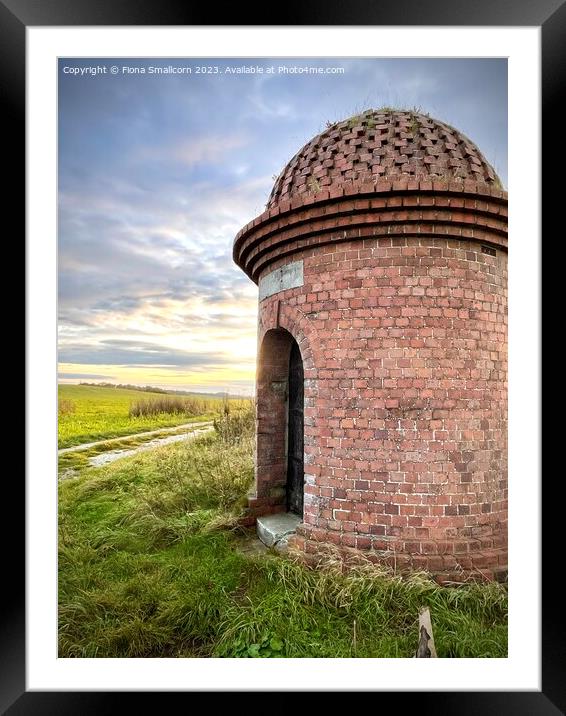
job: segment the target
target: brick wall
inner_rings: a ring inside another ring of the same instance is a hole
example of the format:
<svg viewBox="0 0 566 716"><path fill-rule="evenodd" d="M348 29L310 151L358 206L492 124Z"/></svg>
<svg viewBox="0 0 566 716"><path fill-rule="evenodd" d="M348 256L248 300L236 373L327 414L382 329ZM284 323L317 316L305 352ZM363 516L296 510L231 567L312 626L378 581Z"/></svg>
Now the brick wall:
<svg viewBox="0 0 566 716"><path fill-rule="evenodd" d="M305 376L305 516L296 544L311 550L310 541L368 550L397 564L441 571L479 567L487 574L506 563L507 484L506 253L486 254L479 243L459 240L395 239L378 238L327 246L322 250L293 255L304 259L305 285L265 299L260 306L260 335L270 341L279 325L295 335L300 321L311 324L306 335L299 335L299 346L310 355ZM258 385L258 417L261 422L263 410L272 418L275 433L281 425L276 409L277 396L266 402L259 378ZM269 439L258 454L258 469L263 476L257 495L266 497L270 471L264 450L275 443ZM284 484L284 472L277 475L278 485Z"/></svg>
<svg viewBox="0 0 566 716"><path fill-rule="evenodd" d="M240 231L234 245L234 258L254 281L290 262L303 260L304 285L271 295L259 303L258 407L256 495L250 502L250 517L284 509L285 459L285 397L284 388L291 340L298 341L305 367L305 516L293 543L307 554L316 554L321 544L332 544L344 551L363 550L368 557L403 568L426 569L451 580L476 572L491 579L507 567L507 195L498 188L466 179L447 181L406 177L358 185L338 186L280 201Z"/></svg>

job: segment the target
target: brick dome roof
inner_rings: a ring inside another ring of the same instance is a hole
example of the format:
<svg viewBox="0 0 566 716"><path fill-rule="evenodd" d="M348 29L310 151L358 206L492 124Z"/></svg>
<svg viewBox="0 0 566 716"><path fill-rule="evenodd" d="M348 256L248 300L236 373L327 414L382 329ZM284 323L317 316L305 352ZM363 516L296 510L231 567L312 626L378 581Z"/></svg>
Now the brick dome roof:
<svg viewBox="0 0 566 716"><path fill-rule="evenodd" d="M383 179L418 179L437 178L445 180L471 180L500 188L500 180L474 143L451 126L418 112L386 109L370 110L334 124L308 142L289 162L278 177L268 200L267 209L273 208L281 202L300 197L305 198L332 187L362 184Z"/></svg>

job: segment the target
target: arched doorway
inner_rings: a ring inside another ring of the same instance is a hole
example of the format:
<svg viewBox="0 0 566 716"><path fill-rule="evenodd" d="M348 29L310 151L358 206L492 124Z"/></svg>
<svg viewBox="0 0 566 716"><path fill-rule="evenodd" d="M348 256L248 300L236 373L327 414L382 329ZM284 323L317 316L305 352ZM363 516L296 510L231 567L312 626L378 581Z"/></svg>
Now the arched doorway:
<svg viewBox="0 0 566 716"><path fill-rule="evenodd" d="M304 375L303 362L299 346L291 334L285 329L279 328L267 331L260 347L257 378L257 443L255 472L256 499L271 507L270 512L288 511L303 517L304 489Z"/></svg>

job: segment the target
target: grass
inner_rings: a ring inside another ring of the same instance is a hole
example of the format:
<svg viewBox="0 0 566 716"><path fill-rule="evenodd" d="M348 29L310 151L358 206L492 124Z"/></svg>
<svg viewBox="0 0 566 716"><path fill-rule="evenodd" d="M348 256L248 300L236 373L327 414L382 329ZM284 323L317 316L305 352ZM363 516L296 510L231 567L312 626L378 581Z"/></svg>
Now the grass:
<svg viewBox="0 0 566 716"><path fill-rule="evenodd" d="M183 434L188 432L187 427L180 427L178 428L166 428L166 432L149 435L142 434L109 441L103 441L90 448L62 454L58 456L58 469L59 473L69 470L80 470L89 468L89 459L96 456L110 451L135 449L157 439ZM200 418L193 421L197 424L204 421Z"/></svg>
<svg viewBox="0 0 566 716"><path fill-rule="evenodd" d="M307 182L307 186L310 193L313 194L320 192L322 188L319 181L314 177L310 176Z"/></svg>
<svg viewBox="0 0 566 716"><path fill-rule="evenodd" d="M223 401L219 398L199 398L198 402L201 415L197 416L185 412L177 413L162 412L148 415L130 416L130 408L141 400L139 391L116 388L75 385L60 385L58 389L59 403L64 409L59 411L58 434L58 447L62 448L89 442L124 436L163 427L171 427L199 419L204 420L211 419L220 414L223 408ZM181 406L188 398L181 396L166 396L169 401L178 401ZM164 395L147 393L145 401L153 397L162 401ZM229 403L236 405L241 401L234 400Z"/></svg>
<svg viewBox="0 0 566 716"><path fill-rule="evenodd" d="M210 412L210 400L191 397L186 397L167 395L154 395L149 398L140 400L131 404L129 412L130 417L137 417L154 416L166 413L173 415L197 416ZM215 401L215 406L220 407L221 401Z"/></svg>
<svg viewBox="0 0 566 716"><path fill-rule="evenodd" d="M418 640L418 611L421 606L430 606L439 657L505 657L507 652L507 592L501 584L469 585L457 588L441 587L421 574L408 579L363 563L345 570L330 552L318 570L307 567L295 559L274 554L254 555L242 550L248 538L235 524L253 478L253 421L230 414L218 420L216 433L185 443L180 443L121 460L104 468L81 472L79 477L59 484L59 656L68 657L412 657Z"/></svg>

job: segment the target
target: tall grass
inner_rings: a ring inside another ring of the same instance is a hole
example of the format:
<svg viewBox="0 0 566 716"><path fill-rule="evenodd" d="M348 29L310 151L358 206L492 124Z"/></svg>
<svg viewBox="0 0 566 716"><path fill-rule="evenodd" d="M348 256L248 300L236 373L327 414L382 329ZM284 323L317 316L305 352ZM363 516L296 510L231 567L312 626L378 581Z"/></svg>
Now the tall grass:
<svg viewBox="0 0 566 716"><path fill-rule="evenodd" d="M184 398L165 395L162 396L139 400L131 404L129 412L130 417L140 417L155 416L160 414L183 415L190 417L198 416L210 411L211 406L210 401L193 398Z"/></svg>
<svg viewBox="0 0 566 716"><path fill-rule="evenodd" d="M490 657L506 655L507 593L500 584L473 584L457 589L440 587L426 575L419 573L405 579L386 568L381 569L372 564L353 564L347 570L331 549L315 570L292 558L265 560L258 565L247 593L248 601L233 605L220 626L214 653L221 656L354 657L411 657L416 649L418 614L421 607L428 606L431 610L436 648L440 657ZM273 642L281 647L273 649Z"/></svg>
<svg viewBox="0 0 566 716"><path fill-rule="evenodd" d="M249 399L240 402L234 409L228 400L224 401L222 413L220 417L214 420L214 428L221 442L225 444L233 445L243 440L247 440L253 437L255 430L255 404L253 400Z"/></svg>
<svg viewBox="0 0 566 716"><path fill-rule="evenodd" d="M73 400L67 399L60 399L58 402L58 412L59 416L71 415L76 412L76 405Z"/></svg>
<svg viewBox="0 0 566 716"><path fill-rule="evenodd" d="M439 657L505 657L507 652L507 596L505 588L497 584L442 588L422 574L408 580L369 564L354 565L346 571L331 551L316 570L293 558L272 554L253 556L240 548L248 541L236 523L253 477L253 440L250 434L250 418L229 409L219 422L220 429L194 441L168 446L83 473L79 478L61 483L59 505L59 656L68 657L412 657L418 640L418 608L429 605ZM236 439L236 425L242 429Z"/></svg>

